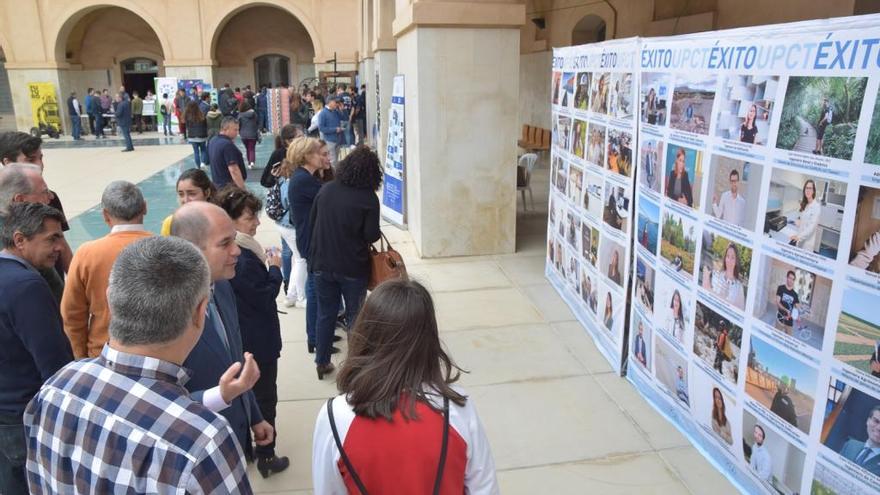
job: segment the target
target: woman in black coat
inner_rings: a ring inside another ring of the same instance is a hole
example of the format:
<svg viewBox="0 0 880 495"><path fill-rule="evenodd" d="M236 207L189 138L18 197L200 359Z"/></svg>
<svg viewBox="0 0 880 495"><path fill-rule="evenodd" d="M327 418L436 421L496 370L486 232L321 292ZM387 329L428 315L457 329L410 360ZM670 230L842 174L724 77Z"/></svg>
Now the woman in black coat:
<svg viewBox="0 0 880 495"><path fill-rule="evenodd" d="M252 389L264 419L275 428L277 398L277 365L282 345L276 300L282 281L280 251L276 250L264 250L254 238L259 221L259 213L262 207L261 201L250 192L231 184L218 191L215 202L229 214L236 226L236 242L241 250L236 266L234 277L230 282L236 297L236 303L244 352L251 352L260 369L260 377ZM257 445L255 449L258 470L264 478L284 470L289 466L289 458L275 455L275 437L271 443L263 446ZM277 429L273 432L277 438Z"/></svg>

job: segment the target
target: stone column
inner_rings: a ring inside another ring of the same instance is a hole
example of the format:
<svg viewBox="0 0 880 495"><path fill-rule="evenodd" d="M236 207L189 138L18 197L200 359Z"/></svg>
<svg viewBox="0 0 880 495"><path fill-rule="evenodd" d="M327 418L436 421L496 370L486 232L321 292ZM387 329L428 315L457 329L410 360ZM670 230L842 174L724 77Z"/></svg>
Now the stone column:
<svg viewBox="0 0 880 495"><path fill-rule="evenodd" d="M525 21L525 5L512 3L457 3L417 0L412 3L398 1L394 29L397 40L397 71L405 76L406 116L406 170L407 222L418 250L424 257L435 257L513 253L515 248L517 121L519 89L520 27Z"/></svg>
<svg viewBox="0 0 880 495"><path fill-rule="evenodd" d="M377 139L376 148L383 163L387 143L388 117L390 113L392 87L394 74L397 74L397 50L381 50L374 52L374 60L375 70L373 80L368 82L368 124L372 130L374 124L377 130Z"/></svg>
<svg viewBox="0 0 880 495"><path fill-rule="evenodd" d="M15 116L15 125L18 130L26 132L35 126L28 85L30 83L50 82L55 86L59 113L61 117L63 132L69 135L71 131L70 123L67 113L66 101L69 91L63 76L64 70L59 69L57 65L51 64L30 64L8 63L6 66L9 79L10 88ZM78 95L82 103L82 95Z"/></svg>
<svg viewBox="0 0 880 495"><path fill-rule="evenodd" d="M185 61L173 60L164 62L165 73L165 77L174 77L178 79L200 79L215 86L214 81L214 70L212 61Z"/></svg>

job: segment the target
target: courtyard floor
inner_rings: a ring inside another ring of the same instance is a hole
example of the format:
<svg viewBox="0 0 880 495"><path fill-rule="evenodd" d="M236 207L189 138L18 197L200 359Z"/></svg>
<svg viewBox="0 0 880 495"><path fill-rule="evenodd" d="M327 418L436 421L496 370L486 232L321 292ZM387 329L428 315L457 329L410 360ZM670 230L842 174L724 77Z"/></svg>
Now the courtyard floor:
<svg viewBox="0 0 880 495"><path fill-rule="evenodd" d="M441 259L421 259L407 232L385 224L383 229L396 249L403 254L411 275L424 283L433 292L443 341L455 361L469 372L459 381L475 403L492 445L502 494L716 494L736 493L736 489L703 458L680 433L643 400L629 382L615 374L576 319L544 277L547 214L548 172L546 166L537 169L532 182L536 205L524 214L519 198L515 254ZM73 229L67 234L73 247L109 232L100 217L99 203L102 190L111 180L124 179L140 184L148 202L147 228L158 233L160 221L177 207L174 184L181 167L192 167L192 148L176 139L157 139L154 133L145 135L134 153L120 153L120 143L111 139L101 143L53 141L44 148L47 185L60 195ZM264 481L252 465L248 472L256 493L311 494L311 446L314 421L325 400L337 391L332 380L317 381L312 356L305 351L304 309L284 309L279 300L284 346L279 367L278 455L290 455L293 467ZM257 237L264 246L279 245L279 237L273 222L264 216ZM263 139L256 162L263 165L271 151L271 139ZM262 195L258 169L250 173L249 186ZM344 358L344 341L343 352L333 357L337 364Z"/></svg>

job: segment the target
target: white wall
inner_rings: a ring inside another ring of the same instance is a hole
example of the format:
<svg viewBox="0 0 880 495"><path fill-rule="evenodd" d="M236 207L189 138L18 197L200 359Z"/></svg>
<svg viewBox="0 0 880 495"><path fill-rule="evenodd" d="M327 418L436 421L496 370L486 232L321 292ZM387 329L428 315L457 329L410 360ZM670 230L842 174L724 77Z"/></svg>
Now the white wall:
<svg viewBox="0 0 880 495"><path fill-rule="evenodd" d="M519 86L519 104L518 117L519 129L523 125L530 125L550 129L551 121L551 107L550 103L551 93L552 51L534 53L520 55Z"/></svg>

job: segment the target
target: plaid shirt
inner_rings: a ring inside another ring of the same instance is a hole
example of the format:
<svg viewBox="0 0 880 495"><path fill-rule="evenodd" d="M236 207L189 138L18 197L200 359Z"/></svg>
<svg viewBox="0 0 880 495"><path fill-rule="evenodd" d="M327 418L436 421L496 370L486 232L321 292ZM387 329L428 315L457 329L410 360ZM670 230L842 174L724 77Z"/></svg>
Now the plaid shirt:
<svg viewBox="0 0 880 495"><path fill-rule="evenodd" d="M26 408L24 419L28 447L27 474L31 493L160 493L164 494L203 493L252 493L245 471L242 451L225 419L192 400L183 386L189 378L188 370L171 363L148 357L119 352L106 345L99 357L70 363L49 380Z"/></svg>

